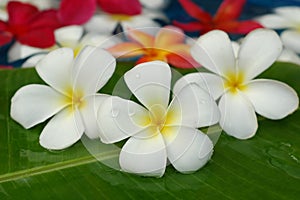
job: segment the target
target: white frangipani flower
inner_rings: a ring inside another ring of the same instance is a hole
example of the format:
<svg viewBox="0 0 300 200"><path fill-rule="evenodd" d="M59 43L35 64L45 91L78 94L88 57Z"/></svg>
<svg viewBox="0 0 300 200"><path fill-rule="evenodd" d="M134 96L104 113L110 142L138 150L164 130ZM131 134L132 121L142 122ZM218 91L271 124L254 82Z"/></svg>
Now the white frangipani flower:
<svg viewBox="0 0 300 200"><path fill-rule="evenodd" d="M295 111L298 107L299 101L296 92L290 87L284 83L278 81L265 79L253 79L268 68L277 58L281 54L282 46L279 36L274 31L265 29L257 29L248 34L244 39L238 51L236 57L235 55L231 41L226 33L218 30L212 31L200 37L195 45L191 48L191 53L195 60L214 73L192 73L185 76L178 81L174 88L175 92L180 90L188 84L195 83L208 91L216 100L220 98L218 105L221 113L220 125L226 133L240 139L246 139L255 135L258 127L257 118L255 112L269 119L280 119Z"/></svg>
<svg viewBox="0 0 300 200"><path fill-rule="evenodd" d="M32 127L52 117L43 130L40 136L40 145L48 149L62 149L70 146L79 140L84 132L89 138L95 138L99 134L96 117L97 108L108 95L99 94L95 93L106 83L113 73L116 65L115 59L107 52L99 48L87 46L74 61L73 50L68 48L62 48L52 51L43 59L37 64L36 69L39 75L49 86L36 84L27 85L19 89L12 98L11 111L11 117L27 129Z"/></svg>
<svg viewBox="0 0 300 200"><path fill-rule="evenodd" d="M171 70L167 63L159 61L153 61L151 62L143 63L136 66L125 74L125 81L130 90L143 105L142 106L132 101L113 96L104 101L100 107L98 113L98 123L101 130L100 138L103 143L114 143L129 138L123 147L120 154L119 161L122 170L128 172L146 176L157 176L159 177L163 175L167 164L167 158L178 171L185 173L189 173L197 170L207 163L211 156L213 151L213 144L211 140L197 128L202 127L209 126L219 121L219 111L215 102L208 93L195 84L189 84L175 94L169 106L169 101L171 78Z"/></svg>
<svg viewBox="0 0 300 200"><path fill-rule="evenodd" d="M129 28L133 28L133 29L137 28L152 27L160 27L160 24L152 20L156 18L161 19L165 19L165 17L161 12L157 12L151 11L144 9L141 14L133 15L125 15L111 14L105 13L103 12L95 15L84 25L86 30L89 32L94 32L104 34L112 34L117 27L119 23L123 29L126 30Z"/></svg>
<svg viewBox="0 0 300 200"><path fill-rule="evenodd" d="M163 9L167 7L167 6L170 2L170 0L150 0L152 1L146 0L140 0L141 4L145 7L149 9L157 10L159 9Z"/></svg>
<svg viewBox="0 0 300 200"><path fill-rule="evenodd" d="M290 49L296 52L296 53L300 53L300 7L292 6L287 6L285 7L280 7L275 9L275 14L269 14L262 16L256 19L264 26L264 27L274 29L288 29L281 33L281 38L283 43L285 47Z"/></svg>

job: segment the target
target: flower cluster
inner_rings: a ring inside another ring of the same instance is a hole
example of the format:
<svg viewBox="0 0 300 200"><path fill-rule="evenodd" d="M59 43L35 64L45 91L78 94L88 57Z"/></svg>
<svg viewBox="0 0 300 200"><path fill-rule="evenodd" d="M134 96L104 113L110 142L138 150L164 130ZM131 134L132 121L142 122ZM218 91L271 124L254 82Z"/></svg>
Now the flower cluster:
<svg viewBox="0 0 300 200"><path fill-rule="evenodd" d="M214 125L219 125L225 133L238 139L248 139L255 136L258 128L257 115L274 120L282 119L296 110L300 104L297 93L287 84L274 80L255 78L278 60L300 63L298 42L292 41L291 36L298 37L297 22L289 12L298 13L298 9L292 8L275 9L276 15L263 16L254 20L238 20L246 0L223 0L214 17L191 0L179 0L180 9L192 18L191 22L183 22L177 19L170 20L173 24L162 27L154 18L168 21L162 10L171 2L167 0L146 1L141 0L111 0L86 0L83 7L80 0L63 0L58 3L46 1L37 5L15 1L8 1L6 8L7 15L0 15L0 45L7 49L8 60L5 64L15 64L22 60L22 67L34 66L38 74L47 85L32 84L21 87L11 99L11 117L25 128L28 129L49 119L40 135L39 141L41 146L47 149L56 150L67 148L79 141L84 134L91 139L99 139L99 143L110 144L125 141L119 156L119 163L122 170L144 176L162 177L169 162L180 173L189 173L199 170L209 161L213 153L213 143L204 128ZM112 77L116 68L117 59L135 61L136 65L124 74L125 84L134 97L135 101L110 94L103 94L98 92ZM180 77L172 77L172 69L169 65L182 69L202 67L207 71L190 73ZM271 28L282 28L286 25L294 30L284 31L280 37L274 30L261 28L269 23ZM232 41L227 33L245 35L238 43ZM193 31L198 33L197 39L187 38L183 31Z"/></svg>

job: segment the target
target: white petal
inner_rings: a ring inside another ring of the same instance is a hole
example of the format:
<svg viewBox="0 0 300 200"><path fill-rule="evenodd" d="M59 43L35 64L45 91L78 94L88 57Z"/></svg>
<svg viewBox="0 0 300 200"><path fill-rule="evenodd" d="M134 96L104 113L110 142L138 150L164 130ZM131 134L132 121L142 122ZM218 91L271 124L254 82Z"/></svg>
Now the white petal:
<svg viewBox="0 0 300 200"><path fill-rule="evenodd" d="M158 23L154 21L150 18L145 16L139 15L141 16L133 17L132 18L132 19L128 21L122 21L121 23L125 30L130 29L128 28L134 29L141 28L145 28L146 31L148 27L149 28L153 28L160 27L159 23Z"/></svg>
<svg viewBox="0 0 300 200"><path fill-rule="evenodd" d="M72 108L68 107L60 112L51 119L45 127L42 132L40 136L40 144L45 148L49 149L58 150L66 148L72 145L78 141L81 137L84 131L84 127L81 120L79 112L76 110L72 110Z"/></svg>
<svg viewBox="0 0 300 200"><path fill-rule="evenodd" d="M298 23L299 25L300 19L299 21L300 17L300 8L296 6L283 6L285 7L280 7L275 9L275 12L288 20L294 22L296 26Z"/></svg>
<svg viewBox="0 0 300 200"><path fill-rule="evenodd" d="M121 151L119 160L122 170L128 172L146 176L154 176L161 177L164 173L167 159L167 155L165 146L164 141L160 133L155 135L155 136L145 139L138 138L132 137L126 142ZM147 131L149 130L144 130Z"/></svg>
<svg viewBox="0 0 300 200"><path fill-rule="evenodd" d="M269 14L260 17L256 19L260 24L267 28L276 29L290 28L294 26L293 25L290 21L283 17L278 15L273 14Z"/></svg>
<svg viewBox="0 0 300 200"><path fill-rule="evenodd" d="M184 87L188 84L193 83L195 83L203 89L207 91L215 100L219 98L224 91L224 86L223 79L220 77L214 74L210 73L191 73L184 76L178 80L175 84L173 91L176 94Z"/></svg>
<svg viewBox="0 0 300 200"><path fill-rule="evenodd" d="M281 53L282 49L282 44L280 39L276 32L272 30L264 29L256 29L248 34L244 39L241 44L238 58L238 64L239 70L244 76L246 80L250 80L258 75L272 65Z"/></svg>
<svg viewBox="0 0 300 200"><path fill-rule="evenodd" d="M168 120L167 118L168 125L181 125L196 128L208 126L215 124L219 121L220 115L219 110L216 103L210 95L204 90L195 84L189 84L184 87L174 98L170 105L168 112Z"/></svg>
<svg viewBox="0 0 300 200"><path fill-rule="evenodd" d="M117 21L112 20L108 15L102 14L100 15L96 15L91 18L84 26L87 31L89 32L93 32L105 34L110 34L114 31L115 27L116 29Z"/></svg>
<svg viewBox="0 0 300 200"><path fill-rule="evenodd" d="M46 55L47 54L39 54L32 56L25 61L22 65L23 68L35 67L39 61L43 59Z"/></svg>
<svg viewBox="0 0 300 200"><path fill-rule="evenodd" d="M132 101L127 100L112 96L103 102L98 111L98 124L101 131L100 134L101 141L105 143L114 143L120 141L141 131L150 123L149 119L149 115L148 111L141 106Z"/></svg>
<svg viewBox="0 0 300 200"><path fill-rule="evenodd" d="M29 128L35 125L44 121L50 117L55 114L67 105L67 101L63 102L65 97L51 88L47 86L43 85L37 85L31 84L33 85L28 85L21 88L15 93L11 100L11 109L10 113L11 117L19 123L26 128Z"/></svg>
<svg viewBox="0 0 300 200"><path fill-rule="evenodd" d="M289 49L285 48L285 50L284 48L281 54L278 58L277 61L286 62L294 63L295 64L300 65L300 57L293 51Z"/></svg>
<svg viewBox="0 0 300 200"><path fill-rule="evenodd" d="M237 42L233 41L231 42L234 54L236 58L238 57L238 53L240 48L240 44Z"/></svg>
<svg viewBox="0 0 300 200"><path fill-rule="evenodd" d="M179 171L183 173L190 173L195 171L199 169L205 165L211 157L213 152L213 145L212 141L208 137L208 136L204 134L200 131L196 129L185 127L168 127L168 130L162 134L175 134L175 137L164 137L167 145L167 152L168 158L174 167Z"/></svg>
<svg viewBox="0 0 300 200"><path fill-rule="evenodd" d="M231 42L228 36L225 32L218 30L213 30L200 37L195 45L191 49L191 54L195 60L201 64L206 68L211 71L220 75L224 76L228 73L235 73L235 58Z"/></svg>
<svg viewBox="0 0 300 200"><path fill-rule="evenodd" d="M9 62L15 61L21 59L28 57L34 54L40 53L44 53L47 52L47 49L45 49L37 48L21 44L18 42L17 42L9 49L8 56Z"/></svg>
<svg viewBox="0 0 300 200"><path fill-rule="evenodd" d="M96 46L94 47L101 46L103 48L109 48L111 46L115 45L117 42L118 41L114 39L118 37L114 37L106 35L102 35L91 33L87 33L89 34L84 35L80 43L80 47L81 45L82 47L87 45Z"/></svg>
<svg viewBox="0 0 300 200"><path fill-rule="evenodd" d="M284 46L294 51L299 54L300 52L300 33L297 31L289 30L285 30L287 31L282 32L281 37L282 41L284 45Z"/></svg>
<svg viewBox="0 0 300 200"><path fill-rule="evenodd" d="M285 117L293 112L297 109L299 104L299 100L296 92L290 87L286 84L278 81L272 80L260 79L252 81L247 85L247 89L243 91L244 93L250 100L254 106L256 112L265 117L272 119L280 119Z"/></svg>
<svg viewBox="0 0 300 200"><path fill-rule="evenodd" d="M72 66L73 68L73 50L69 48L61 48L56 50L52 51L48 54L37 64L36 69L39 75L44 81L55 89L61 92L62 93L66 93L66 91L71 84L71 77L70 77Z"/></svg>
<svg viewBox="0 0 300 200"><path fill-rule="evenodd" d="M111 77L115 69L116 64L116 60L111 54L104 50L100 47L96 48L97 47L86 46L80 53L77 57L75 61L74 68L72 76L73 76L73 83L75 90L79 89L85 91L86 95L93 94L103 87Z"/></svg>
<svg viewBox="0 0 300 200"><path fill-rule="evenodd" d="M170 2L170 0L151 0L153 1L145 0L140 0L141 4L147 8L155 10L160 9L162 9L166 7Z"/></svg>
<svg viewBox="0 0 300 200"><path fill-rule="evenodd" d="M83 34L83 27L77 25L74 25L70 26L66 26L55 30L54 32L56 41L62 46L64 47L75 48L79 42Z"/></svg>
<svg viewBox="0 0 300 200"><path fill-rule="evenodd" d="M170 68L168 64L160 61L151 61L153 62L148 62L140 64L136 66L129 71L125 73L124 78L125 76L125 81L127 85L131 91L138 99L141 103L149 109L155 105L160 105L166 108L169 102L170 87L171 81L171 72Z"/></svg>
<svg viewBox="0 0 300 200"><path fill-rule="evenodd" d="M227 134L235 137L239 139L246 139L250 138L254 136L258 127L256 115L253 107L250 101L239 93L234 93L226 92L221 98L219 104L221 115L220 124L222 128Z"/></svg>
<svg viewBox="0 0 300 200"><path fill-rule="evenodd" d="M100 94L96 95L94 95L84 98L84 101L86 105L81 108L80 107L80 112L85 128L85 133L90 139L94 139L99 137L100 135L100 130L98 126L97 119L97 113L99 109L102 104L108 97L108 95Z"/></svg>

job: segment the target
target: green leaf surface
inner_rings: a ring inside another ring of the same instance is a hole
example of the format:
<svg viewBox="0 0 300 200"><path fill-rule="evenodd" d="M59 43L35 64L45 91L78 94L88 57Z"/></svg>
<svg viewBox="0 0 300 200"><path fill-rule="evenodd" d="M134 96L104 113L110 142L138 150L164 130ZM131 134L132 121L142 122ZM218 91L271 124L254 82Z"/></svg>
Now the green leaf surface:
<svg viewBox="0 0 300 200"><path fill-rule="evenodd" d="M299 109L293 114L282 120L274 121L259 117L259 129L255 137L249 140L241 141L223 134L220 137L215 147L215 151L211 161L203 168L194 174L184 175L177 172L169 165L163 178L146 178L124 173L110 168L97 160L106 161L113 160L118 156L117 151L104 151L97 154L97 159L91 155L81 141L64 151L49 151L41 147L38 142L38 137L45 123L28 130L26 130L10 118L10 100L12 96L21 86L31 83L44 83L33 69L21 69L17 70L0 70L0 77L0 163L0 199L172 199L296 199L300 198L300 114ZM300 95L300 66L285 63L277 63L260 76L280 80L290 84ZM116 72L113 77L100 92L117 94L124 97L131 97L122 79L123 75L133 64L119 63ZM176 80L179 76L178 71L173 73ZM180 73L185 73L190 71L179 70Z"/></svg>

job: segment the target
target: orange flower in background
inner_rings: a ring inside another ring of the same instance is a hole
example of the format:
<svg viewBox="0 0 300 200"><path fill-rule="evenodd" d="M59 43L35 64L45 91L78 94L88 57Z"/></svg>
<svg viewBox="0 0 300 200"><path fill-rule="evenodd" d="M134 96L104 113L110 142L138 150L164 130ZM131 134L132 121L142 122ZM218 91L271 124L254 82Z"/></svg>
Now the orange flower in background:
<svg viewBox="0 0 300 200"><path fill-rule="evenodd" d="M178 0L181 5L186 12L193 18L198 21L184 23L182 22L174 21L173 24L179 27L185 31L192 32L198 32L203 34L212 30L217 29L222 30L228 33L239 34L246 34L255 29L264 27L258 23L252 20L238 21L238 19L247 0L224 0L219 7L215 15L213 16L209 13L205 11L198 5L189 0Z"/></svg>
<svg viewBox="0 0 300 200"><path fill-rule="evenodd" d="M140 57L137 61L137 63L159 60L169 63L175 67L182 68L190 68L199 67L199 64L194 60L190 54L190 50L191 46L185 43L185 36L183 31L173 26L167 26L160 29L155 36L136 29L129 30L126 34L128 41L115 45L107 49L110 52L117 58L123 58Z"/></svg>

